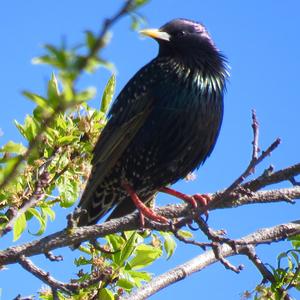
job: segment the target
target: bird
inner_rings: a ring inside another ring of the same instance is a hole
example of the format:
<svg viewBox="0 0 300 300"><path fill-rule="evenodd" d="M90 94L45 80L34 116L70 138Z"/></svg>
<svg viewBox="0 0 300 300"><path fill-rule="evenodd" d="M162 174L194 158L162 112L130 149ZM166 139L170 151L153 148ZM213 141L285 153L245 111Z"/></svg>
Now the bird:
<svg viewBox="0 0 300 300"><path fill-rule="evenodd" d="M112 105L107 116L108 120L97 141L93 152L92 167L90 175L78 206L86 212L79 217L78 226L93 225L111 210L108 220L124 216L138 209L142 220L146 217L155 221L163 223L169 221L164 217L157 214L148 206L158 192L164 192L193 202L194 198L173 190L169 187L179 180L184 178L191 172L201 166L214 149L222 123L224 107L224 97L228 75L227 59L216 46L204 25L198 22L182 18L178 18L170 21L158 29L145 29L140 31L142 35L153 38L159 45L158 55L137 72L124 87Z"/></svg>

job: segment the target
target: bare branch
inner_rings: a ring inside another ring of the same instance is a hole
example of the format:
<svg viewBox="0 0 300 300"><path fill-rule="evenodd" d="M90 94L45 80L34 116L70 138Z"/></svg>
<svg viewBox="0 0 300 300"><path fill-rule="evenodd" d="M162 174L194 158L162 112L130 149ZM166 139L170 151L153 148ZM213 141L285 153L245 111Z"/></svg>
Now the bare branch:
<svg viewBox="0 0 300 300"><path fill-rule="evenodd" d="M224 194L227 194L231 192L237 187L249 176L253 173L253 171L257 165L261 162L275 150L279 145L281 141L278 137L266 150L262 152L260 156L251 160L248 166L244 172L224 191Z"/></svg>
<svg viewBox="0 0 300 300"><path fill-rule="evenodd" d="M255 247L253 245L249 245L243 249L243 252L256 267L262 275L263 277L263 282L270 281L268 282L274 283L275 281L275 279L273 275L267 268L264 263L260 260L255 251Z"/></svg>
<svg viewBox="0 0 300 300"><path fill-rule="evenodd" d="M63 257L60 255L55 255L51 252L46 252L45 255L45 257L51 261L53 261L54 263L54 261L58 262L63 260Z"/></svg>
<svg viewBox="0 0 300 300"><path fill-rule="evenodd" d="M300 163L294 165L278 171L270 174L268 172L257 178L244 184L243 185L244 188L252 191L256 191L260 189L269 185L278 183L284 181L289 180L294 177L300 174Z"/></svg>
<svg viewBox="0 0 300 300"><path fill-rule="evenodd" d="M252 113L252 121L253 137L252 146L253 144L252 151L252 160L256 160L258 158L259 148L258 141L259 143L259 125L256 114L255 110L253 108Z"/></svg>
<svg viewBox="0 0 300 300"><path fill-rule="evenodd" d="M25 256L21 255L18 261L21 266L36 277L49 286L53 289L57 290L61 290L69 294L77 289L77 284L69 284L61 282L55 279L47 272L39 268L35 265L28 259Z"/></svg>
<svg viewBox="0 0 300 300"><path fill-rule="evenodd" d="M160 290L165 288L176 282L181 280L194 273L200 271L210 265L218 261L213 250L209 250L184 263L170 270L163 274L156 277L151 281L140 288L136 291L127 296L122 298L122 300L139 300L146 299ZM290 236L299 234L300 230L300 220L280 225L274 227L261 229L249 235L244 237L239 240L244 246L238 247L237 252L228 245L224 244L220 246L220 252L223 257L227 257L239 254L245 255L248 245L255 245L266 244L283 240Z"/></svg>

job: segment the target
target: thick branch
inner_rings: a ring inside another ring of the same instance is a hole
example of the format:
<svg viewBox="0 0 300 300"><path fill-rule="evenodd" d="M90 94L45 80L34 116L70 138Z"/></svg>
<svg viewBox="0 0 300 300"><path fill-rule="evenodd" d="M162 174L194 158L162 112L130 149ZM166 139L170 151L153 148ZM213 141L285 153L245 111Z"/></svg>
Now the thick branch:
<svg viewBox="0 0 300 300"><path fill-rule="evenodd" d="M109 221L102 224L64 230L50 235L39 240L37 240L18 246L7 248L6 250L0 251L0 265L4 265L18 262L19 257L22 255L29 257L34 255L46 253L55 249L68 246L108 235L113 233L126 231L127 230L134 230L139 228L138 213L134 213L127 216ZM213 209L222 208L229 208L248 204L259 203L268 203L284 201L283 198L296 199L300 199L300 187L297 186L292 188L279 190L263 191L254 193L250 196L243 196L237 197L232 201L223 201L216 207ZM168 218L178 218L190 216L192 217L192 212L189 206L185 204L179 205L171 205L155 209L156 212ZM171 230L169 224L158 224L147 221L145 225L146 228L169 231ZM211 196L216 198L216 194Z"/></svg>
<svg viewBox="0 0 300 300"><path fill-rule="evenodd" d="M201 254L183 264L176 267L163 274L156 277L150 282L128 296L121 299L124 300L139 300L146 299L160 290L167 287L172 284L185 278L196 272L198 272L212 264L218 261L212 249ZM245 250L251 245L270 244L268 243L280 241L300 233L300 220L298 220L293 222L279 225L274 227L261 229L253 233L238 240L238 242L242 245L237 248L237 254L228 244L223 244L220 248L220 252L223 257L227 257L239 254L247 255Z"/></svg>

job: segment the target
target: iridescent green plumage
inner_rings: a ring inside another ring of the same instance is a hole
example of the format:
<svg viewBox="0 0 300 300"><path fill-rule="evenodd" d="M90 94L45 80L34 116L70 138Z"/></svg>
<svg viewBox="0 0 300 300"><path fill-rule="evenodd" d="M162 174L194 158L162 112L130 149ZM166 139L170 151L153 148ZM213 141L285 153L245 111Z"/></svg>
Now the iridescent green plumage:
<svg viewBox="0 0 300 300"><path fill-rule="evenodd" d="M135 208L130 198L122 186L123 182L127 181L144 202L149 201L161 187L174 183L202 164L212 151L216 142L222 121L223 111L223 96L227 74L224 58L216 48L203 25L195 22L183 19L176 19L161 27L158 32L151 35L159 42L160 48L158 56L143 68L129 81L115 101L109 114L109 121L101 134L94 150L93 167L90 178L80 202L79 206L87 210L88 214L82 216L78 225L93 224L116 205L111 217L118 217L133 211Z"/></svg>

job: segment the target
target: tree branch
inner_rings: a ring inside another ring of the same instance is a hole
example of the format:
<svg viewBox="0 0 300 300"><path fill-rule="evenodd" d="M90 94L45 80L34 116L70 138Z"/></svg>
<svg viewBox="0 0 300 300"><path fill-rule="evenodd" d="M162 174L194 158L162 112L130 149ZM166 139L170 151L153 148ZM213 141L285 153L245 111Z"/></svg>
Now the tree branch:
<svg viewBox="0 0 300 300"><path fill-rule="evenodd" d="M209 250L182 264L156 277L133 293L127 296L122 298L122 300L139 300L146 299L160 290L165 288L176 282L181 280L194 273L199 271L218 261L213 250ZM235 255L246 255L249 245L258 245L281 241L289 237L296 235L300 233L300 219L289 223L283 224L268 228L264 228L259 230L236 241L241 244L237 249L233 249L229 245L225 244L220 246L220 252L223 257L227 257Z"/></svg>
<svg viewBox="0 0 300 300"><path fill-rule="evenodd" d="M53 278L50 274L39 268L35 265L28 259L24 256L22 254L19 259L19 264L26 270L42 281L53 289L57 290L61 290L69 294L73 291L75 291L77 286L76 284L67 284L59 281Z"/></svg>
<svg viewBox="0 0 300 300"><path fill-rule="evenodd" d="M8 248L6 250L0 251L0 265L16 263L21 255L25 255L27 257L46 253L55 249L68 246L108 235L114 233L138 229L140 225L139 224L138 213L133 213L127 216L109 221L102 224L62 230L56 233L47 236L39 240L37 240L17 246ZM214 209L221 208L230 208L248 204L261 203L268 203L284 201L283 198L296 199L300 199L300 187L295 187L287 189L264 191L254 193L251 197L247 196L241 196L236 198L230 202L223 201L219 207L215 207ZM173 218L192 217L192 212L189 206L185 204L179 205L170 205L160 208L155 209L156 212L168 218ZM145 227L151 229L166 231L170 231L170 224L159 224L146 220ZM215 193L212 197L216 197Z"/></svg>
<svg viewBox="0 0 300 300"><path fill-rule="evenodd" d="M28 185L24 192L23 201L22 205L18 208L13 208L15 209L9 208L6 213L8 220L4 228L0 230L0 238L6 234L11 231L16 220L24 213L30 208L34 206L44 197L43 190L49 186L50 184L49 174L47 169L55 158L57 153L61 152L61 148L56 148L53 152L51 156L38 168L34 190L30 194L30 189Z"/></svg>

